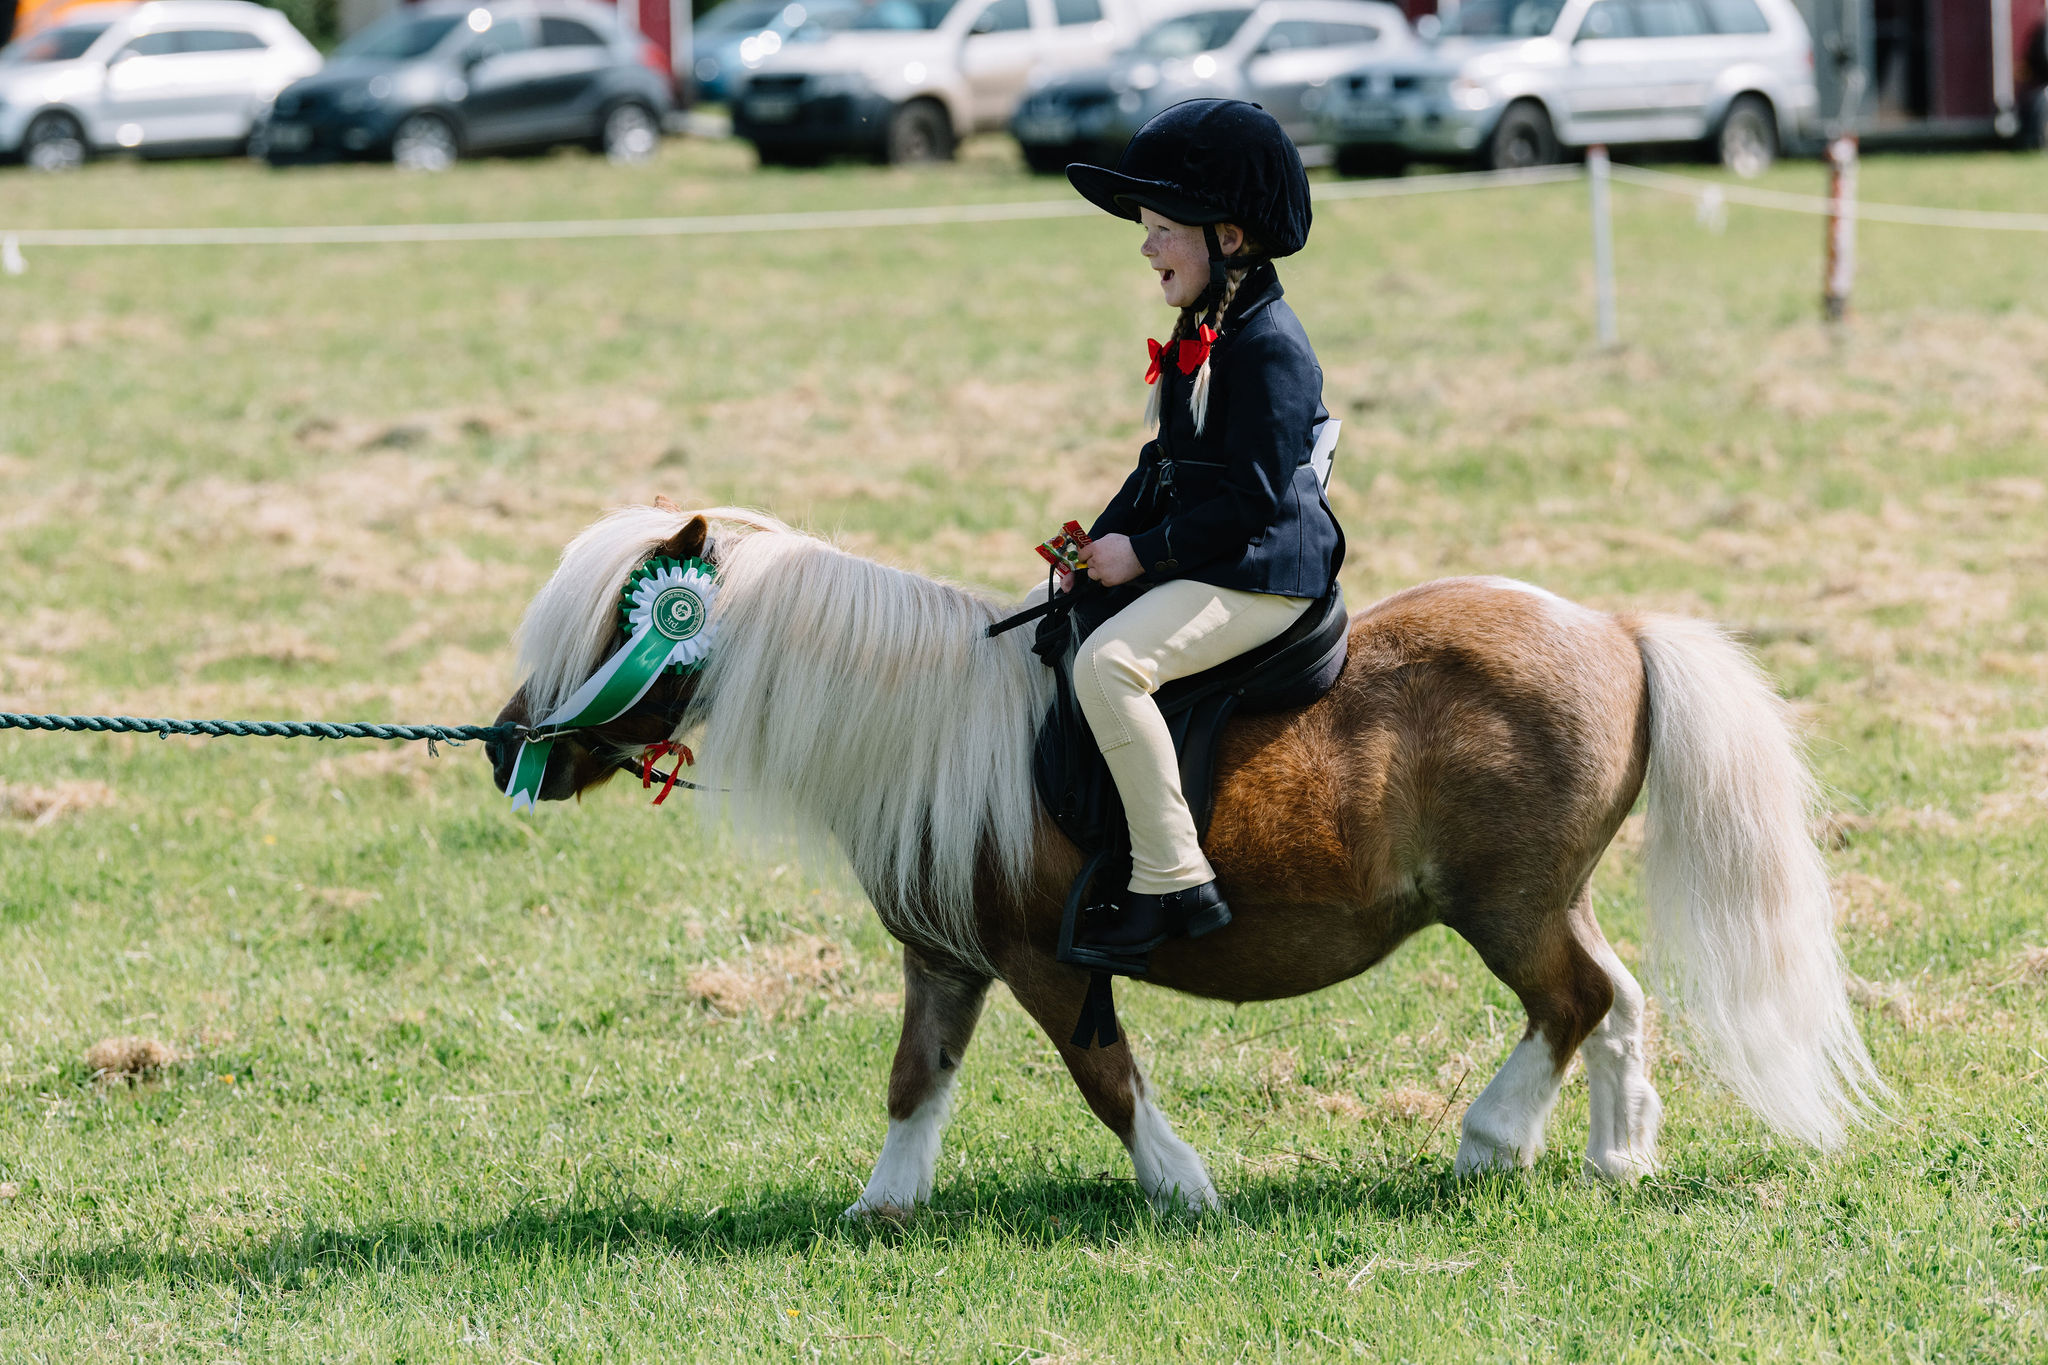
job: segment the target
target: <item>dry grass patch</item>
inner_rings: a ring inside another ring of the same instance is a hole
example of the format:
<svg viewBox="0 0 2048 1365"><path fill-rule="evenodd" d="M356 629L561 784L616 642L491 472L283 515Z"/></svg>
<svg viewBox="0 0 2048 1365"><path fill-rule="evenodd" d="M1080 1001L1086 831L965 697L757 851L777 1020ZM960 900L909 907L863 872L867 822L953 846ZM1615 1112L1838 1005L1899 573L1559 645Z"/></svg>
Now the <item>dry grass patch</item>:
<svg viewBox="0 0 2048 1365"><path fill-rule="evenodd" d="M1865 933L1882 934L1889 931L1898 918L1916 923L1923 915L1920 905L1877 876L1860 872L1848 872L1834 879L1833 892L1838 923Z"/></svg>
<svg viewBox="0 0 2048 1365"><path fill-rule="evenodd" d="M158 1039L135 1035L108 1037L93 1045L85 1054L84 1063L93 1070L96 1079L104 1083L125 1080L131 1082L152 1077L185 1059L178 1049Z"/></svg>
<svg viewBox="0 0 2048 1365"><path fill-rule="evenodd" d="M688 974L685 989L696 999L721 1014L736 1017L749 1012L767 1020L800 1014L805 1004L818 997L846 999L843 953L837 944L818 935L799 934L776 945L755 945L750 953L736 961L710 964Z"/></svg>
<svg viewBox="0 0 2048 1365"><path fill-rule="evenodd" d="M1999 984L2004 985L2037 985L2048 981L2048 945L2038 945L2022 951L2014 960Z"/></svg>
<svg viewBox="0 0 2048 1365"><path fill-rule="evenodd" d="M48 786L0 783L0 818L24 823L31 829L43 828L75 812L100 808L116 804L118 797L114 789L105 783L91 780L66 780Z"/></svg>

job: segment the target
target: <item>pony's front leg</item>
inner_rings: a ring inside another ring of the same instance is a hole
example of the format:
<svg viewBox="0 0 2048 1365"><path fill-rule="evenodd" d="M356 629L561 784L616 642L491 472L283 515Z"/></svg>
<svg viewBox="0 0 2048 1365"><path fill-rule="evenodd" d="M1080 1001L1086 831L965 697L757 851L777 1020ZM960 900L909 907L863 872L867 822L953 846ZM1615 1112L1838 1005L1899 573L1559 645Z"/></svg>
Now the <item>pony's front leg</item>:
<svg viewBox="0 0 2048 1365"><path fill-rule="evenodd" d="M889 1128L877 1164L859 1199L844 1212L852 1218L890 1209L906 1212L929 1197L957 1069L974 1032L991 979L958 963L906 946L904 950L905 993L903 1029L892 1067L888 1096Z"/></svg>
<svg viewBox="0 0 2048 1365"><path fill-rule="evenodd" d="M1156 1208L1204 1211L1219 1207L1220 1198L1197 1151L1175 1134L1170 1123L1151 1098L1151 1089L1129 1048L1129 1036L1120 1029L1119 1041L1107 1047L1077 1048L1070 1041L1081 1010L1089 978L1085 971L1041 965L1015 979L1005 972L1012 993L1052 1040L1093 1113L1123 1142L1132 1159L1138 1184Z"/></svg>

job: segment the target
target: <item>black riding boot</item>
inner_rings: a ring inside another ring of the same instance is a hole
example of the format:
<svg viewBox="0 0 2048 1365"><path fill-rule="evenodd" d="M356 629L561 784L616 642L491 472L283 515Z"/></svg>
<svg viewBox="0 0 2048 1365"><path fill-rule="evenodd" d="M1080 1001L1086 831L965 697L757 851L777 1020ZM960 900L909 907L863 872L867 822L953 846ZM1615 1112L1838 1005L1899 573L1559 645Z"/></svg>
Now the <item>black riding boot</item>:
<svg viewBox="0 0 2048 1365"><path fill-rule="evenodd" d="M1143 976L1152 950L1173 936L1200 937L1230 923L1230 913L1213 880L1196 887L1158 895L1123 890L1114 901L1083 910L1071 945L1059 958L1065 962L1133 976Z"/></svg>

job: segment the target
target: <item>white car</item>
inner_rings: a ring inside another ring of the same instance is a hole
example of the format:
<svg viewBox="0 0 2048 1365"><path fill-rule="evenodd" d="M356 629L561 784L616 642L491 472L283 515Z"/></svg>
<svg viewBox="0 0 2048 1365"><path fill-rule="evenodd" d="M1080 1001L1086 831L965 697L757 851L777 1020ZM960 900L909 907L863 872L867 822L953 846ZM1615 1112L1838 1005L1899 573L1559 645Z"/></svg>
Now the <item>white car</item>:
<svg viewBox="0 0 2048 1365"><path fill-rule="evenodd" d="M1408 60L1366 64L1333 84L1322 111L1322 135L1336 146L1339 170L1362 173L1398 171L1407 160L1472 160L1497 169L1556 162L1565 149L1596 144L1707 143L1737 174L1756 175L1773 161L1781 145L1816 131L1818 108L1810 34L1792 0L1466 0L1431 48Z"/></svg>
<svg viewBox="0 0 2048 1365"><path fill-rule="evenodd" d="M242 0L151 0L140 4L89 6L68 11L59 23L0 49L0 153L47 171L76 167L96 151L129 150L147 155L233 153L244 148L263 111L286 84L321 69L321 55L279 11Z"/></svg>
<svg viewBox="0 0 2048 1365"><path fill-rule="evenodd" d="M784 48L761 65L741 87L734 105L734 133L753 142L764 163L802 164L840 153L863 154L893 162L947 159L962 136L1005 127L1035 74L1100 63L1135 36L1151 13L1134 0L875 0L851 26L819 42Z"/></svg>

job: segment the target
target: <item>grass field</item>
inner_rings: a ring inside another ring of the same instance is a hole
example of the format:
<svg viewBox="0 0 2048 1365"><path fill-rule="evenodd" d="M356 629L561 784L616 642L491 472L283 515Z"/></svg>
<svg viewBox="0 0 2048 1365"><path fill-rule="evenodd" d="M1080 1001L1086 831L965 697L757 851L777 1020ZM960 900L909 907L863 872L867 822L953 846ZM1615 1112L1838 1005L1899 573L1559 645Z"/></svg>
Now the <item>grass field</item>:
<svg viewBox="0 0 2048 1365"><path fill-rule="evenodd" d="M1201 1222L1153 1215L1045 1041L999 989L963 1078L933 1207L905 1225L842 1222L878 1148L899 978L894 945L830 872L750 857L626 787L517 821L472 753L393 746L0 734L0 1353L5 1359L980 1360L2048 1360L2048 255L2034 237L1864 225L1856 318L1836 333L1817 322L1820 224L1736 208L1716 233L1685 202L1616 187L1623 349L1593 350L1584 187L1572 184L1322 207L1309 253L1283 272L1347 425L1332 498L1349 531L1352 602L1448 572L1510 572L1595 604L1705 613L1744 631L1810 721L1861 1022L1898 1099L1892 1119L1826 1160L1778 1142L1667 1045L1653 1073L1667 1105L1663 1174L1631 1190L1584 1183L1585 1093L1574 1078L1533 1173L1461 1184L1448 1175L1459 1114L1513 1045L1521 1012L1460 941L1433 930L1369 976L1308 999L1235 1009L1131 987L1121 1002L1169 1113L1212 1165L1226 1208ZM1107 498L1138 445L1144 336L1166 326L1130 227L1078 221L655 241L249 250L38 250L0 298L0 710L485 721L510 687L508 633L563 542L605 506L652 498L758 504L897 563L1015 591L1034 581L1032 542ZM100 166L69 178L0 177L0 227L636 216L1054 196L991 144L939 172L755 173L742 149L680 143L637 172L581 156L477 165L429 180L369 167L277 176L239 165ZM1992 156L1868 160L1868 199L2041 211L2048 193L2038 160ZM1630 827L1597 878L1600 916L1626 957L1642 935ZM96 1076L87 1049L123 1034L158 1039L178 1059L136 1084ZM1822 172L1795 163L1767 183L1811 191Z"/></svg>

